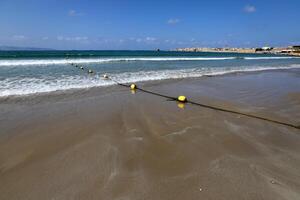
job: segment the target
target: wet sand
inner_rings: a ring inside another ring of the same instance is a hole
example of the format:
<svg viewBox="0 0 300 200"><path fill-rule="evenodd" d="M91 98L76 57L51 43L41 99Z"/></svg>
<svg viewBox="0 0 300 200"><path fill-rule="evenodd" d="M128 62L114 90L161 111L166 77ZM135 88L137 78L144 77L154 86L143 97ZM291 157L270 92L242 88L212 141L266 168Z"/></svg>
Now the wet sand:
<svg viewBox="0 0 300 200"><path fill-rule="evenodd" d="M300 130L268 122L191 105L178 106L176 102L137 91L134 95L127 88L111 87L35 96L0 99L0 199L8 200L13 199L123 199L231 199L245 199L300 200ZM225 108L250 113L300 125L300 70L257 72L256 73L234 74L223 76L138 83L143 88L173 96L182 94L194 101Z"/></svg>

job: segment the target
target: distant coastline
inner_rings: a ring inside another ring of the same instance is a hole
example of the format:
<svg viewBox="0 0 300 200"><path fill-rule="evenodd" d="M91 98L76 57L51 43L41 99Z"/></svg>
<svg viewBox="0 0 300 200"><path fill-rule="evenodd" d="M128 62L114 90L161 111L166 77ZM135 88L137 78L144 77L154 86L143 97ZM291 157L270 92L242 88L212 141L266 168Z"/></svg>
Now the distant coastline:
<svg viewBox="0 0 300 200"><path fill-rule="evenodd" d="M294 56L300 56L300 44L299 46L279 47L266 47L248 48L244 48L224 47L218 48L198 47L178 48L173 51L186 52L211 52L218 53L216 52L225 53L244 53L263 54L276 54Z"/></svg>
<svg viewBox="0 0 300 200"><path fill-rule="evenodd" d="M55 49L48 48L44 48L28 47L24 47L8 46L0 46L0 51L46 51L55 50Z"/></svg>

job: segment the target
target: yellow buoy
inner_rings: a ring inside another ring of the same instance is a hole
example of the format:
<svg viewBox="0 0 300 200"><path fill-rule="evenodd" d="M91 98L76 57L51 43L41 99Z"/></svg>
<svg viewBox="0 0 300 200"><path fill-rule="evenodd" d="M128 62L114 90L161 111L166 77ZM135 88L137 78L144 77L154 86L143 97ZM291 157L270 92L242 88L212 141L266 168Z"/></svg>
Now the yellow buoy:
<svg viewBox="0 0 300 200"><path fill-rule="evenodd" d="M182 96L178 96L177 100L180 102L186 102L187 100L187 98L186 97L181 95Z"/></svg>
<svg viewBox="0 0 300 200"><path fill-rule="evenodd" d="M135 84L131 84L130 86L131 90L133 90L137 89L137 86Z"/></svg>

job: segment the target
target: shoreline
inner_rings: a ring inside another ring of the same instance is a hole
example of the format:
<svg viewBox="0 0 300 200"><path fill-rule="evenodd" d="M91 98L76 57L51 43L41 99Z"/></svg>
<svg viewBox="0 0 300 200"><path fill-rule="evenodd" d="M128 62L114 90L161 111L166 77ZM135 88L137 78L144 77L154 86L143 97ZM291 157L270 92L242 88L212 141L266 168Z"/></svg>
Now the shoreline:
<svg viewBox="0 0 300 200"><path fill-rule="evenodd" d="M299 70L299 67L295 66L296 67L285 67L279 68L281 67L266 69L268 68L262 69L235 70L226 72L209 74L209 73L201 75L201 76L190 77L178 78L170 78L154 80L138 81L134 82L134 83L143 85L149 83L149 84L157 82L162 83L172 81L178 81L183 80L207 78L216 77L228 76L237 74L240 75L255 73L272 72L276 72L294 70ZM90 87L74 88L72 88L47 92L41 92L25 94L10 95L4 96L0 96L0 103L3 102L7 101L11 99L18 99L36 97L41 96L62 95L66 94L79 93L84 91L95 90L103 88L113 87L118 86L114 83L110 85L102 85ZM129 84L131 84L131 82L124 82L124 81L120 83Z"/></svg>

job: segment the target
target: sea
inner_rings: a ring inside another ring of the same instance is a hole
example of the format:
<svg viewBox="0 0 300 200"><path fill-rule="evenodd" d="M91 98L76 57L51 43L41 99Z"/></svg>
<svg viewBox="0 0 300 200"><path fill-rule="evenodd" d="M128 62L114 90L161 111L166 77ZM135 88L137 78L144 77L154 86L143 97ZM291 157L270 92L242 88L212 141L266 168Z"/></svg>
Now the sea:
<svg viewBox="0 0 300 200"><path fill-rule="evenodd" d="M300 57L283 56L270 54L248 54L226 53L198 52L153 51L0 51L0 97L27 95L33 95L58 91L62 91L93 88L94 87L105 87L116 84L115 81L104 79L102 75L106 74L116 81L122 83L131 83L135 82L171 79L178 79L211 75L220 75L237 72L253 72L258 71L300 68ZM90 69L95 73L87 73Z"/></svg>

